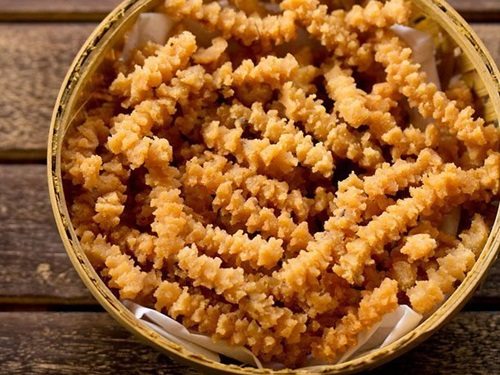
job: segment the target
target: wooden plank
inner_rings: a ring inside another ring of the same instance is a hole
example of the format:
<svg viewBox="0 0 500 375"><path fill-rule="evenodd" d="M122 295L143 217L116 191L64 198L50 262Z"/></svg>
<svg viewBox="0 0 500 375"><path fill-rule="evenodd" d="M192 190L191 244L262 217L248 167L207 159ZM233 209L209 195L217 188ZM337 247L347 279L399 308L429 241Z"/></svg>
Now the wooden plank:
<svg viewBox="0 0 500 375"><path fill-rule="evenodd" d="M14 155L20 154L16 150L27 151L27 157L31 156L44 158L48 130L52 111L59 88L71 62L82 44L95 26L95 24L45 24L0 24L0 64L2 71L0 78L0 135L0 150L7 154L10 150L14 150Z"/></svg>
<svg viewBox="0 0 500 375"><path fill-rule="evenodd" d="M171 360L164 355L138 342L105 313L8 312L2 312L0 316L0 361L4 373L13 374L44 374L51 373L64 375L88 373L97 374L120 373L199 374L201 373ZM426 342L402 357L372 372L372 375L392 373L409 374L443 374L500 373L500 358L498 354L500 347L500 312L467 312L459 315L443 329Z"/></svg>
<svg viewBox="0 0 500 375"><path fill-rule="evenodd" d="M398 374L441 374L446 375L457 374L500 374L500 358L498 354L500 350L500 312L468 312L460 314L441 330L420 346L403 356L371 373L373 375Z"/></svg>
<svg viewBox="0 0 500 375"><path fill-rule="evenodd" d="M93 304L95 302L74 271L64 250L54 223L47 193L45 169L43 165L0 165L0 226L2 233L0 240L0 302L23 303L51 303L55 304L72 303ZM500 302L500 262L496 262L487 280L472 302L491 307Z"/></svg>
<svg viewBox="0 0 500 375"><path fill-rule="evenodd" d="M83 1L79 0L0 0L0 21L73 21L97 21L101 20L114 8L123 0L87 0Z"/></svg>
<svg viewBox="0 0 500 375"><path fill-rule="evenodd" d="M44 165L0 165L0 225L2 232L0 239L0 301L20 303L95 303L70 263L64 250L53 219L48 196Z"/></svg>
<svg viewBox="0 0 500 375"><path fill-rule="evenodd" d="M125 373L194 374L198 373L169 359L155 350L136 341L126 330L122 328L106 313L95 313L5 312L0 314L0 363L2 363L2 373L14 375L19 374L96 374Z"/></svg>
<svg viewBox="0 0 500 375"><path fill-rule="evenodd" d="M68 21L72 20L87 21L91 20L98 21L105 17L106 14L119 4L122 0L87 0L83 1L77 0L0 0L0 21L46 21L51 20ZM500 2L497 0L448 0L450 4L466 18L470 21L492 21L500 19Z"/></svg>
<svg viewBox="0 0 500 375"><path fill-rule="evenodd" d="M496 0L447 0L464 18L470 22L475 22L496 21L500 20L500 1Z"/></svg>
<svg viewBox="0 0 500 375"><path fill-rule="evenodd" d="M41 160L45 159L46 142L52 109L63 78L74 56L95 25L91 24L0 24L0 64L2 71L0 78L0 111L0 160ZM500 24L475 24L474 28L487 45L497 62L500 62Z"/></svg>

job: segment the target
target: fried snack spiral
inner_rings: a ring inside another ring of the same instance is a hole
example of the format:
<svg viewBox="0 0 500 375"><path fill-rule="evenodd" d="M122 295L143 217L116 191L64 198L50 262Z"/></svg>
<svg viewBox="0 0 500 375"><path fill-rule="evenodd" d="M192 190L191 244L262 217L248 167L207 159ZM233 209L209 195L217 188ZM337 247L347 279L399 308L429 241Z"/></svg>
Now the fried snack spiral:
<svg viewBox="0 0 500 375"><path fill-rule="evenodd" d="M360 337L403 303L428 317L467 277L488 238L500 194L499 130L478 116L476 95L458 73L442 91L428 81L410 48L390 30L393 24L408 24L414 18L409 1L365 1L362 6L349 1L286 0L276 4L232 0L227 4L198 0L167 0L158 10L172 18L171 34L164 45L149 42L134 49L127 60L118 50L112 55L118 58L100 79L66 134L61 157L65 194L73 226L89 261L116 296L158 310L196 332L252 351L266 366L276 362L294 369L318 360L333 364L352 352Z"/></svg>
<svg viewBox="0 0 500 375"><path fill-rule="evenodd" d="M328 114L321 101L317 100L314 94L307 96L303 90L289 82L284 85L281 97L281 101L285 108L285 113L287 117L296 122L302 122L306 132L312 134L316 139L320 140L332 151L334 155L340 158L347 158L356 162L365 167L374 167L383 160L382 156L377 148L372 148L370 143L361 136L352 133L348 126L344 123L339 123L335 114Z"/></svg>
<svg viewBox="0 0 500 375"><path fill-rule="evenodd" d="M467 157L472 165L479 165L486 155L484 150L493 149L498 149L499 138L498 131L493 125L485 125L483 119L479 118L474 119L474 109L470 106L460 109L455 101L449 100L444 92L438 90L434 83L427 83L425 74L419 70L420 66L411 62L412 50L404 47L399 39L387 34L377 46L376 59L386 67L387 77L388 82L400 87L399 91L408 98L410 106L417 108L422 116L436 120L438 124L445 127L467 147Z"/></svg>
<svg viewBox="0 0 500 375"><path fill-rule="evenodd" d="M365 296L364 296L359 305L358 309L348 313L339 321L335 327L326 329L319 343L313 346L313 352L316 357L321 358L330 358L338 356L339 353L343 353L357 342L357 335L363 330L379 321L385 313L393 311L397 304L397 284L394 280L388 279L384 279L380 286Z"/></svg>
<svg viewBox="0 0 500 375"><path fill-rule="evenodd" d="M234 187L243 189L248 194L256 198L260 205L265 206L272 206L283 211L287 211L297 216L298 220L305 220L308 216L311 210L320 212L327 208L327 202L323 201L327 199L325 189L318 188L316 193L314 199L309 199L303 195L301 191L291 189L286 182L276 180L263 175L258 174L253 170L230 162L226 157L208 152L206 152L203 157L194 157L186 163L186 169L183 179L185 186L193 186L202 185L212 194L216 193L217 189L222 183L230 181Z"/></svg>
<svg viewBox="0 0 500 375"><path fill-rule="evenodd" d="M423 185L410 191L411 197L399 200L395 205L389 206L385 212L373 220L366 226L358 230L356 239L346 245L347 253L341 257L338 264L334 266L334 271L351 283L359 282L362 277L361 272L362 267L369 258L372 251L380 251L388 241L399 239L400 233L412 225L420 214L430 210L435 207L442 207L450 199L459 203L469 199L473 199L480 192L490 190L492 194L498 194L498 189L500 173L500 154L491 154L481 168L465 171L453 165L446 165L442 172L430 175L423 180Z"/></svg>
<svg viewBox="0 0 500 375"><path fill-rule="evenodd" d="M294 14L290 12L285 12L280 16L275 16L269 15L263 18L253 15L247 16L243 11L236 11L227 7L222 7L219 3L215 2L204 4L202 0L166 0L164 6L165 12L174 17L189 17L199 21L210 28L220 31L223 37L227 38L232 37L238 39L245 45L249 45L254 42L258 42L266 45L278 45L296 38L296 26L294 20Z"/></svg>
<svg viewBox="0 0 500 375"><path fill-rule="evenodd" d="M195 53L197 47L194 35L189 32L185 32L175 37L170 39L166 45L161 47L151 56L145 59L142 66L136 65L135 70L126 76L120 73L110 87L110 92L128 99L124 102L126 106L132 106L140 102L153 97L153 90L163 83L168 83L174 76L177 70L185 68L190 61L190 57Z"/></svg>
<svg viewBox="0 0 500 375"><path fill-rule="evenodd" d="M275 109L266 113L261 103L254 103L250 109L237 104L233 105L231 109L241 119L246 119L253 128L261 133L266 138L273 142L278 142L283 134L291 135L292 151L300 163L306 166L311 167L313 172L317 172L326 177L331 177L334 168L332 155L321 142L315 144L310 136L306 136L294 126L293 122L288 122L280 117Z"/></svg>
<svg viewBox="0 0 500 375"><path fill-rule="evenodd" d="M411 154L416 155L424 148L433 146L436 142L432 125L428 127L425 133L410 125L407 129L402 129L398 126L396 121L389 111L384 111L377 109L373 111L370 107L374 105L369 105L367 93L357 88L354 80L348 71L342 70L339 66L334 66L331 70L326 73L327 87L328 92L335 101L335 106L341 116L352 126L356 128L364 124L369 126L372 134L384 143L394 146L391 151L393 158L397 160L402 156Z"/></svg>
<svg viewBox="0 0 500 375"><path fill-rule="evenodd" d="M281 338L285 338L290 342L295 343L300 339L301 333L305 331L304 319L300 317L294 319L293 314L288 310L282 310L272 317L272 323L260 323L244 314L241 310L233 312L230 305L219 302L210 302L202 294L190 292L187 287L181 288L178 283L163 281L155 292L157 300L156 307L160 311L164 309L168 311L169 315L175 318L181 317L183 324L189 328L197 327L200 332L209 334L218 339L223 339L234 345L248 345L252 350L265 358L271 358L280 354L283 349ZM252 306L246 310L251 315ZM242 304L248 305L247 301Z"/></svg>

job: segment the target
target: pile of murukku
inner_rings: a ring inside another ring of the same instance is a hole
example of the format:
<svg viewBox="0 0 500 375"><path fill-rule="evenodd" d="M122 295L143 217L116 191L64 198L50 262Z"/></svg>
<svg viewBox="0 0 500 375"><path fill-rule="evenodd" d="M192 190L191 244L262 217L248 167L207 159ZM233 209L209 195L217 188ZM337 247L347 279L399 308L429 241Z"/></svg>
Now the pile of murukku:
<svg viewBox="0 0 500 375"><path fill-rule="evenodd" d="M357 343L357 337L403 303L425 316L431 313L450 295L474 264L487 239L498 202L500 178L499 130L484 121L474 92L459 78L444 83L442 92L412 59L412 50L390 30L393 24L408 24L411 16L410 4L402 0L370 1L344 9L336 1L288 0L273 4L256 1L230 1L230 5L198 0L167 0L160 10L176 21L166 45L149 43L135 50L125 61L116 50L113 68L89 97L83 121L68 131L62 156L66 192L73 224L88 258L118 297L156 308L196 332L249 348L260 360L280 362L291 367L302 365L308 356L333 363ZM414 125L415 114L425 121Z"/></svg>

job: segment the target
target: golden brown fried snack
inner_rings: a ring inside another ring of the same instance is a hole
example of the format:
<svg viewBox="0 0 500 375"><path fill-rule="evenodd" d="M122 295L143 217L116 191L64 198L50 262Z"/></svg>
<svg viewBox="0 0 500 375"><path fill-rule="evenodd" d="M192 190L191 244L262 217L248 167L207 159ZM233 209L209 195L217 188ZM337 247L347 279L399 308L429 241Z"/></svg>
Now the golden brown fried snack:
<svg viewBox="0 0 500 375"><path fill-rule="evenodd" d="M470 106L460 109L456 102L449 99L444 92L438 90L434 83L426 83L426 74L420 71L420 66L411 62L412 52L410 48L405 47L399 39L394 37L389 33L385 33L381 38L381 42L377 45L375 57L377 61L381 62L386 68L388 82L399 87L400 92L408 98L410 106L418 109L422 116L433 119L441 126L445 127L467 147L467 159L472 165L479 166L484 159L488 149L498 149L499 141L499 130L493 125L485 125L485 121L480 118L474 118L474 109Z"/></svg>
<svg viewBox="0 0 500 375"><path fill-rule="evenodd" d="M500 189L499 131L474 114L474 95L459 77L441 91L427 81L425 73L412 60L412 51L392 33L389 26L410 20L410 4L402 0L366 1L363 7L344 1L287 0L280 3L282 13L270 14L268 3L231 1L238 9L200 0L167 0L161 10L177 21L165 46L150 43L134 51L129 60L115 63L116 74L101 81L112 82L110 87L97 87L75 127L68 130L62 154L62 167L71 219L86 255L109 287L120 297L160 310L196 332L248 348L264 362L276 361L297 368L311 357L334 363L357 344L358 336L405 302L415 310L427 315L443 302L472 267L487 239ZM425 119L418 127L411 124L410 108L416 108ZM208 38L199 33L200 24L212 30Z"/></svg>
<svg viewBox="0 0 500 375"><path fill-rule="evenodd" d="M199 21L204 25L213 29L220 31L225 38L232 37L242 41L246 45L256 42L266 45L277 45L294 39L296 35L296 26L294 20L294 14L291 12L285 12L280 16L269 15L262 18L258 16L254 15L247 16L243 11L237 11L227 7L223 7L215 1L204 5L202 0L166 0L164 6L165 12L170 16L178 18L188 17Z"/></svg>

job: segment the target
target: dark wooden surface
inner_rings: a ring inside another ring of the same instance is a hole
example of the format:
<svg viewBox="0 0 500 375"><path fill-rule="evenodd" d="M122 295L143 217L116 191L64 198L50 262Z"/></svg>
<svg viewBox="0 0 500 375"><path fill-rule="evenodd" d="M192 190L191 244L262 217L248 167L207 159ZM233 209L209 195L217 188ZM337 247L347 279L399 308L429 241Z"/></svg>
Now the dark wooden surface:
<svg viewBox="0 0 500 375"><path fill-rule="evenodd" d="M122 1L120 0L0 0L0 20L5 21L36 21L40 20L63 21L73 20L78 21L98 21L105 17L106 14Z"/></svg>
<svg viewBox="0 0 500 375"><path fill-rule="evenodd" d="M200 373L176 362L137 341L106 314L85 288L67 258L53 222L46 185L45 164L46 140L52 109L58 89L73 57L96 24L120 0L0 0L0 196L0 374L98 374L119 373L198 374ZM429 340L406 355L376 370L372 374L400 373L405 374L500 374L500 263L496 263L484 284L460 314ZM488 47L496 61L500 64L500 0L452 0L452 4L467 18Z"/></svg>
<svg viewBox="0 0 500 375"><path fill-rule="evenodd" d="M2 74L0 74L0 121L0 157L6 154L11 158L26 158L42 160L45 156L46 140L53 107L59 88L71 62L81 46L96 25L92 23L40 23L0 23L0 65Z"/></svg>

